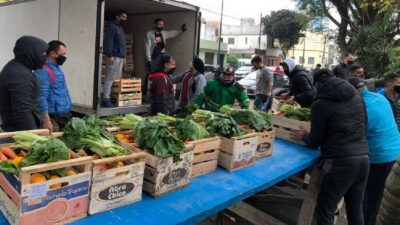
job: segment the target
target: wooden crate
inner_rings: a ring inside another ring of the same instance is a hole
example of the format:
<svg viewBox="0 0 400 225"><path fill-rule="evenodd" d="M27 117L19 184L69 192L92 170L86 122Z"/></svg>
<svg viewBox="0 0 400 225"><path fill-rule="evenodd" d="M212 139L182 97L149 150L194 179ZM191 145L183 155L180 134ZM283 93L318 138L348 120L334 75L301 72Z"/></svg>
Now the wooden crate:
<svg viewBox="0 0 400 225"><path fill-rule="evenodd" d="M291 133L296 130L300 130L300 127L302 127L308 131L309 133L310 129L310 122L294 120L294 119L287 118L282 115L278 114L273 114L272 119L272 123L275 130L275 136L284 140L298 144L302 145L306 144L302 141L293 140L291 137Z"/></svg>
<svg viewBox="0 0 400 225"><path fill-rule="evenodd" d="M271 109L273 113L279 112L282 105L284 104L283 101L281 101L275 98L273 98Z"/></svg>
<svg viewBox="0 0 400 225"><path fill-rule="evenodd" d="M93 163L93 167L92 186L90 196L89 214L93 214L101 212L139 201L142 199L142 191L145 162L145 154L136 152L128 155L94 160ZM125 166L114 168L104 171L102 171L100 165L106 163L111 164L117 162L124 162Z"/></svg>
<svg viewBox="0 0 400 225"><path fill-rule="evenodd" d="M261 132L257 132L258 140L258 144L256 152L256 159L262 158L265 157L270 156L272 155L274 139L275 139L275 132L273 128L272 130L268 131Z"/></svg>
<svg viewBox="0 0 400 225"><path fill-rule="evenodd" d="M128 46L128 44L132 44L133 42L133 35L129 34L125 34L125 40L127 44Z"/></svg>
<svg viewBox="0 0 400 225"><path fill-rule="evenodd" d="M136 92L141 91L141 79L121 79L119 80L115 80L112 87L112 92L115 93L123 93Z"/></svg>
<svg viewBox="0 0 400 225"><path fill-rule="evenodd" d="M137 106L142 104L142 99L137 99L139 100L132 100L118 101L118 102L114 100L113 99L114 104L118 107L124 107Z"/></svg>
<svg viewBox="0 0 400 225"><path fill-rule="evenodd" d="M213 137L211 138L207 138L195 141L192 141L187 144L193 144L193 154L194 152L192 170L191 176L194 177L208 173L214 171L216 168L218 163L219 151L221 143L220 137Z"/></svg>
<svg viewBox="0 0 400 225"><path fill-rule="evenodd" d="M230 139L221 137L221 147L219 156L218 165L230 171L232 171L251 165L255 163L255 154L257 147L258 142L258 138L256 133L251 133L244 135L230 138Z"/></svg>
<svg viewBox="0 0 400 225"><path fill-rule="evenodd" d="M51 224L63 224L77 220L86 216L89 204L89 195L91 179L92 161L92 157L83 157L51 163L22 167L18 177L9 173L0 173L0 209L11 225L27 225L36 224L40 225ZM70 167L72 167L79 172L78 174L45 181L43 182L30 184L30 180L31 174ZM56 184L63 184L63 186L54 189L49 187ZM10 133L9 137L13 137L15 134ZM8 133L2 133L3 138ZM11 145L6 143L4 146Z"/></svg>
<svg viewBox="0 0 400 225"><path fill-rule="evenodd" d="M116 101L122 101L137 100L141 100L142 98L142 93L139 91L135 92L129 93L115 93L111 94L111 98L115 100Z"/></svg>
<svg viewBox="0 0 400 225"><path fill-rule="evenodd" d="M193 158L193 153L191 150L193 149L193 145L187 145L185 151L181 155L181 160L177 162L173 162L173 157L162 158L155 155L147 151L143 151L135 147L136 151L140 151L146 153L146 165L145 169L143 186L143 190L149 194L154 197L160 197L169 193L175 191L188 185L189 184L191 175Z"/></svg>
<svg viewBox="0 0 400 225"><path fill-rule="evenodd" d="M130 72L134 70L134 64L133 63L129 63L127 62L123 67L123 71L126 72Z"/></svg>

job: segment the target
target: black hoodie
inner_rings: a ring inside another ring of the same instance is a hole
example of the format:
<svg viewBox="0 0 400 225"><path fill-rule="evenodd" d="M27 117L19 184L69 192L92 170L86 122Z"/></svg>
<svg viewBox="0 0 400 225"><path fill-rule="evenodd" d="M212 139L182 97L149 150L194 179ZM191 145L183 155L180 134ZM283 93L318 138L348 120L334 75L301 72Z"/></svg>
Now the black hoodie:
<svg viewBox="0 0 400 225"><path fill-rule="evenodd" d="M335 78L328 78L317 83L317 94L316 99L311 108L311 132L303 138L306 143L313 147L320 147L322 158L334 158L359 155L368 154L368 146L365 134L366 119L366 111L364 101L351 84L342 79L334 77Z"/></svg>
<svg viewBox="0 0 400 225"><path fill-rule="evenodd" d="M42 67L46 58L44 54L46 51L48 46L43 40L30 36L23 36L17 40L14 50L15 58L7 63L0 74L0 114L2 121L2 129L8 132L12 131L38 129L41 123L39 96L40 92L39 81L32 71Z"/></svg>

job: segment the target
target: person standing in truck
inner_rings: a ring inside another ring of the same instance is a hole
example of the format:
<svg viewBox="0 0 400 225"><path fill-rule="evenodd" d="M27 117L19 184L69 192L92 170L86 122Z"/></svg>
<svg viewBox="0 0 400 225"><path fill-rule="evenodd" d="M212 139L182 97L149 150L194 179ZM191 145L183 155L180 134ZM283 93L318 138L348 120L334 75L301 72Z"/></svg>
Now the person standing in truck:
<svg viewBox="0 0 400 225"><path fill-rule="evenodd" d="M181 34L187 30L186 24L181 24L181 30L169 30L171 31L164 30L165 22L162 18L158 18L154 20L154 27L146 33L145 42L145 58L146 66L145 64L146 72L146 77L144 83L144 89L145 87L144 94L147 90L148 75L155 72L157 65L160 60L161 55L166 52L167 39L173 38Z"/></svg>
<svg viewBox="0 0 400 225"><path fill-rule="evenodd" d="M115 14L114 21L110 22L106 30L103 45L103 54L106 58L106 77L103 88L103 101L102 103L103 107L113 107L110 97L112 85L114 80L120 78L122 74L123 65L124 59L126 55L126 44L124 31L123 26L127 19L127 13L122 10L118 10Z"/></svg>

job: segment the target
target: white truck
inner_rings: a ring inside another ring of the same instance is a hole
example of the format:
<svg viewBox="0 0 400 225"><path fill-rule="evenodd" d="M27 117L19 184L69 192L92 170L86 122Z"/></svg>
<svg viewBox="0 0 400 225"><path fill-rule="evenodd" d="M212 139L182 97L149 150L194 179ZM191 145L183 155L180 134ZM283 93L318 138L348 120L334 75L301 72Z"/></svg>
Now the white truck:
<svg viewBox="0 0 400 225"><path fill-rule="evenodd" d="M147 112L148 105L128 107L101 108L101 79L103 32L105 18L112 18L116 10L123 9L128 13L128 18L124 27L125 33L133 35L134 77L143 79L146 75L145 68L144 38L147 31L152 29L154 19L161 18L165 20L166 30L179 29L184 22L188 29L181 35L168 41L167 51L175 55L177 59L177 71L184 71L194 56L198 55L200 31L200 14L199 7L171 0L15 0L0 6L0 26L3 30L0 45L0 69L13 57L12 50L16 40L22 35L33 35L48 41L57 39L68 45L67 61L62 67L66 75L67 83L73 103L73 111L84 114L96 113L101 116L117 114Z"/></svg>

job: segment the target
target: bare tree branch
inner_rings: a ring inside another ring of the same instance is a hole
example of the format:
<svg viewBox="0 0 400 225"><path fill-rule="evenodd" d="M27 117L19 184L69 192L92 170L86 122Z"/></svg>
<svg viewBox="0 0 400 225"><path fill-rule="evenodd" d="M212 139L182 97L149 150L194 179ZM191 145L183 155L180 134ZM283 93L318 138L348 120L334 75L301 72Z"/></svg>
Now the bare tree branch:
<svg viewBox="0 0 400 225"><path fill-rule="evenodd" d="M324 13L335 25L339 27L340 25L340 23L330 14L328 8L327 10L326 1L324 0L319 0L321 1Z"/></svg>

